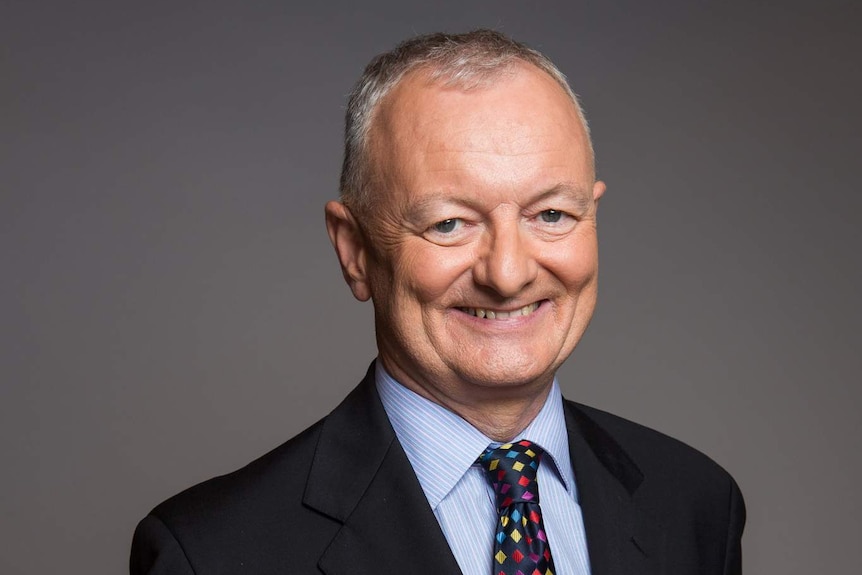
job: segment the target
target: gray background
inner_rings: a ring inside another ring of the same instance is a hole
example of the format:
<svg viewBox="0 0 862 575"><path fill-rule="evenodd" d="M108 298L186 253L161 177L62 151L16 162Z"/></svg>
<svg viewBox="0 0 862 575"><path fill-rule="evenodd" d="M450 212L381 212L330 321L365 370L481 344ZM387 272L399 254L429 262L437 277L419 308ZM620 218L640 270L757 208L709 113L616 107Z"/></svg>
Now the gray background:
<svg viewBox="0 0 862 575"><path fill-rule="evenodd" d="M748 574L862 573L860 466L860 224L860 10L852 2L423 2L318 2L294 8L287 2L4 2L0 9L0 270L0 450L0 572L9 573L123 573L133 526L154 504L192 483L232 470L295 434L331 409L358 380L374 353L370 307L353 301L343 282L323 228L323 203L336 195L345 96L367 60L412 33L494 26L546 52L569 75L593 125L600 175L610 186L599 210L602 274L598 315L561 376L566 395L661 429L710 454L736 477L747 499L750 518L743 544Z"/></svg>

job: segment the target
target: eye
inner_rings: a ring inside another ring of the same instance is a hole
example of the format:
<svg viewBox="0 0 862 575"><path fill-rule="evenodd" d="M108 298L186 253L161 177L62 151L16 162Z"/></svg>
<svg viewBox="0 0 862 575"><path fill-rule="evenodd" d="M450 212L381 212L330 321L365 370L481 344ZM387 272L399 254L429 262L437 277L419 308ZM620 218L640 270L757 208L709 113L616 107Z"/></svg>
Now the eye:
<svg viewBox="0 0 862 575"><path fill-rule="evenodd" d="M555 237L561 237L566 235L574 228L578 220L571 212L557 209L549 208L537 212L530 220L531 223L539 233L545 234Z"/></svg>
<svg viewBox="0 0 862 575"><path fill-rule="evenodd" d="M441 220L428 226L422 234L425 239L430 242L442 246L453 246L462 245L470 241L477 229L475 222L468 218L460 218L454 217Z"/></svg>
<svg viewBox="0 0 862 575"><path fill-rule="evenodd" d="M564 217L564 213L558 210L552 209L548 209L543 211L539 215L541 221L547 223L558 223Z"/></svg>
<svg viewBox="0 0 862 575"><path fill-rule="evenodd" d="M443 234L448 234L453 232L459 229L463 226L463 220L456 218L449 218L436 223L431 227L435 232Z"/></svg>

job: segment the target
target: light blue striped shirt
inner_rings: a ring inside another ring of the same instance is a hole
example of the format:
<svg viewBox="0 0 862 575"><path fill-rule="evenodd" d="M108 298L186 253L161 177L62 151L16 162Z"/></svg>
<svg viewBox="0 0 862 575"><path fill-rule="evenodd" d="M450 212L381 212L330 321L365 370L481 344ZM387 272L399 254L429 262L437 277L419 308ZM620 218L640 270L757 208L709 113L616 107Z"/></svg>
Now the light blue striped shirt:
<svg viewBox="0 0 862 575"><path fill-rule="evenodd" d="M376 367L376 383L383 405L453 553L464 575L491 575L492 569L493 537L498 519L492 489L475 459L490 445L499 446L458 415L416 394L394 380L377 360ZM546 452L537 474L543 519L553 555L557 575L589 575L590 571L583 523L569 451L561 393L555 380L545 404L537 416L515 440L527 439L541 446ZM439 465L440 460L448 461L446 465Z"/></svg>

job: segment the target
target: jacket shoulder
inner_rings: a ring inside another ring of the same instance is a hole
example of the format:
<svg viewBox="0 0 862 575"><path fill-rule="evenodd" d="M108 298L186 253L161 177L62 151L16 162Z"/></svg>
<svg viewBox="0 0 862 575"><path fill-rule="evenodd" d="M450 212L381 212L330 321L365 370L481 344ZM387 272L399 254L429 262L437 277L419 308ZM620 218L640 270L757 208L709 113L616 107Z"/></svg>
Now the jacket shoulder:
<svg viewBox="0 0 862 575"><path fill-rule="evenodd" d="M696 565L698 574L719 573L734 575L741 573L741 541L746 515L744 501L736 483L730 474L705 454L682 442L650 428L600 410L567 401L568 421L585 440L603 466L627 488L644 528L640 535L645 541L651 541L657 560L664 565L665 572L688 573Z"/></svg>
<svg viewBox="0 0 862 575"><path fill-rule="evenodd" d="M599 409L567 400L567 404L585 434L605 434L604 441L610 441L617 445L638 466L647 478L652 474L685 476L723 482L732 481L731 475L706 454L679 440L654 429Z"/></svg>
<svg viewBox="0 0 862 575"><path fill-rule="evenodd" d="M209 479L186 489L163 502L154 509L152 513L165 520L177 516L208 511L212 513L226 513L234 502L241 502L244 508L249 501L273 491L283 496L285 486L305 482L305 476L302 470L308 470L323 419L299 434L239 469L229 473Z"/></svg>
<svg viewBox="0 0 862 575"><path fill-rule="evenodd" d="M291 560L289 542L304 539L310 547L322 545L330 539L335 527L332 520L303 506L302 499L308 475L324 419L295 437L236 471L204 481L177 494L158 505L138 525L133 540L130 564L132 573L182 573L176 565L185 565L189 572L223 573L248 572L266 572L269 567ZM175 566L165 571L157 569L162 564Z"/></svg>

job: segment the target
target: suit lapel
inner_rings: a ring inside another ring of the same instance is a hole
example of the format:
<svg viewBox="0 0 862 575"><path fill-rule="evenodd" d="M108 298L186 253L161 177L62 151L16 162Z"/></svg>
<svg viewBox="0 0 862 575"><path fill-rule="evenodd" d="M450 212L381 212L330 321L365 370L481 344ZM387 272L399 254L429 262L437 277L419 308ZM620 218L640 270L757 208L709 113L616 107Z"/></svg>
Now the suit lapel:
<svg viewBox="0 0 862 575"><path fill-rule="evenodd" d="M566 420L569 436L570 451L583 517L592 575L644 575L655 572L656 567L650 557L650 522L637 508L634 495L643 478L642 473L612 437L573 403L566 401Z"/></svg>
<svg viewBox="0 0 862 575"><path fill-rule="evenodd" d="M303 500L305 504L340 522L342 526L320 559L319 566L327 575L402 572L421 574L459 573L459 569L409 462L395 435L376 392L372 365L364 380L325 421L311 468Z"/></svg>

